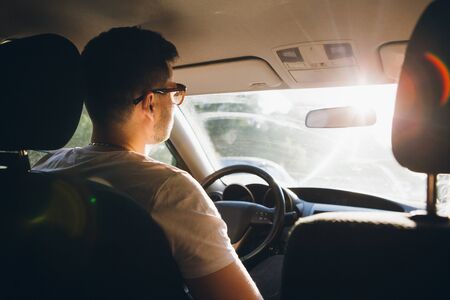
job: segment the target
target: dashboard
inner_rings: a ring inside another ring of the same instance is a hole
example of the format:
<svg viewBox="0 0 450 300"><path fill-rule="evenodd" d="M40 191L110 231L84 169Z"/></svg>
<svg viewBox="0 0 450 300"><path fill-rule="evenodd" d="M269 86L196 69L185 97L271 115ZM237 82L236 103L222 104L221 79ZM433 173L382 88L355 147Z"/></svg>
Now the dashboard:
<svg viewBox="0 0 450 300"><path fill-rule="evenodd" d="M287 212L296 212L298 217L304 217L325 212L350 211L384 211L407 212L423 208L417 207L370 195L341 190L318 188L295 188L283 188ZM269 186L257 183L248 185L234 184L227 185L223 192L213 192L209 194L213 201L245 201L257 203L269 207L274 207L274 197L272 191Z"/></svg>
<svg viewBox="0 0 450 300"><path fill-rule="evenodd" d="M379 211L410 212L421 208L400 203L390 200L370 195L341 190L321 188L285 187L281 187L285 198L286 211L284 215L284 224L279 236L253 263L255 263L262 258L277 254L283 254L289 237L290 230L295 223L299 218L306 217L321 213L332 212L375 212ZM226 201L237 201L250 202L274 209L275 199L275 195L272 190L268 185L257 183L244 185L242 184L235 183L227 185L222 191L215 191L208 193L211 198L214 202L220 201L220 206L224 206ZM251 234L245 236L238 243L237 252L240 257L244 256L260 246L269 234L272 227L271 224L264 222L260 224L255 222L251 229ZM230 229L240 224L233 213L233 216L227 218L222 216Z"/></svg>

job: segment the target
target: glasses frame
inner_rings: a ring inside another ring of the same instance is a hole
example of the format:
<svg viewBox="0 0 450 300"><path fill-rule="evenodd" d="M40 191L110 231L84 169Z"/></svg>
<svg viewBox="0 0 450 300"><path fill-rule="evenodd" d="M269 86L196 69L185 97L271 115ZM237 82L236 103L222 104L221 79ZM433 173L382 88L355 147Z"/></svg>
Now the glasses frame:
<svg viewBox="0 0 450 300"><path fill-rule="evenodd" d="M170 88L164 88L150 89L145 91L142 95L137 98L133 99L133 104L136 105L142 101L144 98L145 100L146 95L150 92L161 94L166 94L172 92L183 92L184 94L180 102L178 103L173 101L173 97L172 99L172 103L177 105L181 105L183 102L186 95L186 93L187 89L185 85L180 83L176 83L176 87Z"/></svg>

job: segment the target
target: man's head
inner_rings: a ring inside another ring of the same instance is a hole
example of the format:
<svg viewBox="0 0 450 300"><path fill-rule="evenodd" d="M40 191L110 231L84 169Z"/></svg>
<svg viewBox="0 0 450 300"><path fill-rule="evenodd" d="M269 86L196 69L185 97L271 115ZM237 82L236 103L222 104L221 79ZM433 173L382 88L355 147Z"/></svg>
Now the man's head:
<svg viewBox="0 0 450 300"><path fill-rule="evenodd" d="M149 90L174 87L174 83L170 82L171 74L171 68L170 63L179 55L174 45L166 40L158 33L136 27L124 27L122 28L114 28L97 36L87 44L82 54L83 63L87 84L88 96L86 100L86 106L95 127L104 129L115 128L128 122L133 116L136 109L145 108L152 120L153 128L146 128L144 123L142 130L153 131L153 140L148 142L160 142L168 138L173 120L172 111L172 104L170 100L170 94L156 93L147 94ZM142 96L142 101L135 104L132 100Z"/></svg>

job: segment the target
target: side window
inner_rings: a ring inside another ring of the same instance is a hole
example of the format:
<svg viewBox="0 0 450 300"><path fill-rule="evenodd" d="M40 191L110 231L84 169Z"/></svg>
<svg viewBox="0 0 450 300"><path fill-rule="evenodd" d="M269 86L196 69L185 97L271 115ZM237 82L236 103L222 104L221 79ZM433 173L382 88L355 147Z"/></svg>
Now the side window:
<svg viewBox="0 0 450 300"><path fill-rule="evenodd" d="M177 160L176 159L169 149L165 143L161 144L155 145L147 145L146 148L146 155L154 159L173 166L178 166Z"/></svg>
<svg viewBox="0 0 450 300"><path fill-rule="evenodd" d="M76 130L70 141L64 146L65 148L82 147L88 145L90 141L92 133L92 123L88 114L85 107L83 107L82 114L80 118L80 121ZM49 152L44 150L42 151L29 151L29 155L30 165L33 166L43 157Z"/></svg>
<svg viewBox="0 0 450 300"><path fill-rule="evenodd" d="M79 124L74 134L70 140L64 147L65 148L83 147L89 144L91 139L92 131L93 128L91 119L90 118L85 107L83 105L83 109Z"/></svg>
<svg viewBox="0 0 450 300"><path fill-rule="evenodd" d="M92 123L88 114L84 106L83 109L79 124L72 138L64 147L67 148L79 147L83 147L89 144L91 138L92 132ZM174 166L179 166L176 159L169 149L166 144L160 144L158 145L148 145L146 148L146 154L150 157L154 159ZM31 166L32 166L49 152L47 151L29 151L29 157Z"/></svg>
<svg viewBox="0 0 450 300"><path fill-rule="evenodd" d="M86 110L86 107L83 106L83 111L80 118L77 129L68 143L63 147L65 148L82 147L87 145L91 141L92 129L92 123ZM30 165L33 166L43 157L49 152L44 150L42 151L29 151L28 156L30 160Z"/></svg>

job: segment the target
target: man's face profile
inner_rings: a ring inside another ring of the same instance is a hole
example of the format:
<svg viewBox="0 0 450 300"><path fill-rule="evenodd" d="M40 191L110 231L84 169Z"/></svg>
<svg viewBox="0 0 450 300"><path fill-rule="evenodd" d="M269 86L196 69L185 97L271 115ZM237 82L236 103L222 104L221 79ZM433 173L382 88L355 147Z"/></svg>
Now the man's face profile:
<svg viewBox="0 0 450 300"><path fill-rule="evenodd" d="M155 105L154 103L155 111L155 117L153 127L153 140L155 144L165 142L169 138L171 131L173 127L174 119L174 111L173 109L174 105L172 101L170 93L162 94L155 93ZM169 79L163 87L172 87L177 85Z"/></svg>

